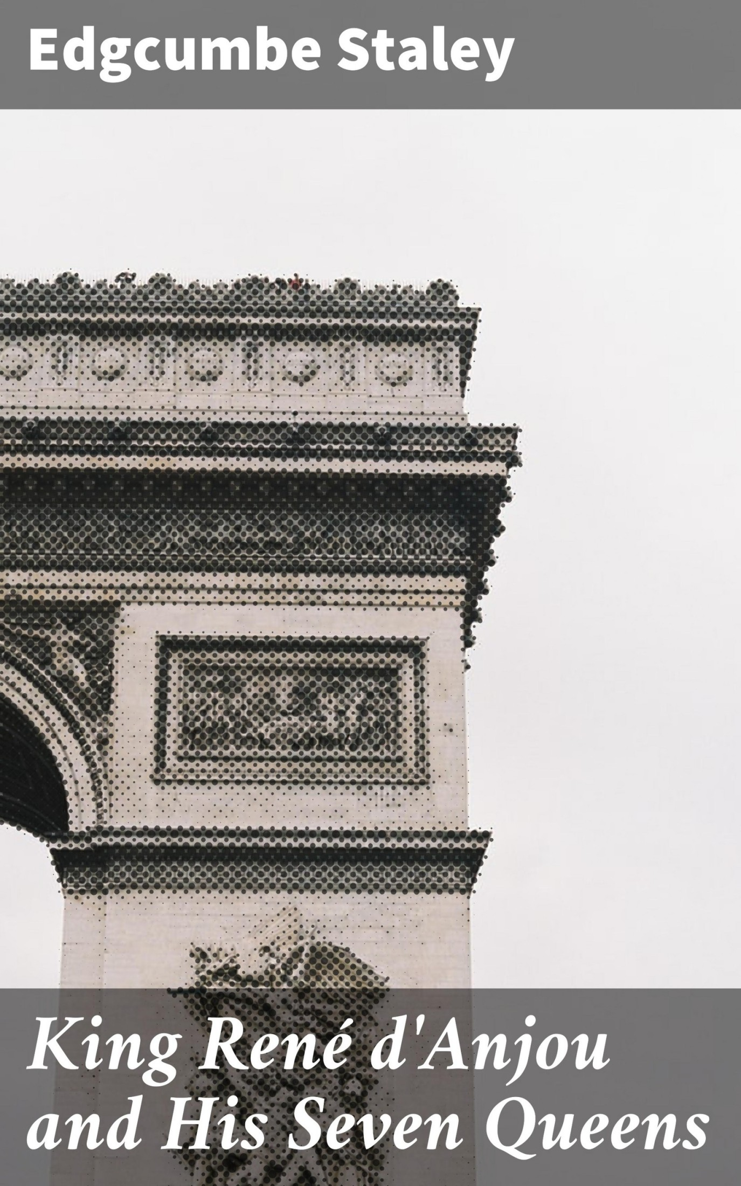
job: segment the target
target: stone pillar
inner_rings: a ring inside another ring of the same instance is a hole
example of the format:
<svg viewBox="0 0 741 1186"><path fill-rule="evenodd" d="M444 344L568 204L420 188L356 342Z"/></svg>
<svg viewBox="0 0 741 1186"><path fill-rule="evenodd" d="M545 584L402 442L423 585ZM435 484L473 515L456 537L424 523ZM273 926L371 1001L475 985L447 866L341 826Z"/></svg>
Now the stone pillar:
<svg viewBox="0 0 741 1186"><path fill-rule="evenodd" d="M71 987L183 986L222 973L274 975L297 962L316 983L383 978L394 986L451 987L469 984L469 897L489 836L467 828L464 660L515 454L516 429L469 426L462 404L478 318L449 285L365 290L346 280L327 290L300 281L180 287L166 277L88 286L67 275L48 285L6 283L0 294L4 577L0 645L0 727L27 746L3 816L46 836L66 895L63 983Z"/></svg>

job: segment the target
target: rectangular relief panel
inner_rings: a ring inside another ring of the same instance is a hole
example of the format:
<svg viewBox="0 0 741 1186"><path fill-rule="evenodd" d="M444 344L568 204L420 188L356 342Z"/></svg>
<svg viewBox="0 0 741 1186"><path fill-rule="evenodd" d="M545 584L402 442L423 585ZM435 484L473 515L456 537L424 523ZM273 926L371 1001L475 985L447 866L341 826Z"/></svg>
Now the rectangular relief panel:
<svg viewBox="0 0 741 1186"><path fill-rule="evenodd" d="M239 781L269 783L413 784L428 781L423 679L425 647L423 641L301 638L167 637L159 637L155 779L186 783Z"/></svg>

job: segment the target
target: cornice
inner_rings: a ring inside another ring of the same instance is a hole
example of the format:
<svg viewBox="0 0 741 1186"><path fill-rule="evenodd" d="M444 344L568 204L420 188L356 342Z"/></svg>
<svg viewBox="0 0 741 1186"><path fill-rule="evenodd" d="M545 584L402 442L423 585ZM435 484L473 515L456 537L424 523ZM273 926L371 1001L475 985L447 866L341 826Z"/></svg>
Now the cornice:
<svg viewBox="0 0 741 1186"><path fill-rule="evenodd" d="M167 274L157 274L140 284L132 274L122 273L112 281L104 279L87 284L75 273L63 273L51 281L0 279L0 320L4 315L69 317L194 318L224 320L252 318L298 320L314 319L379 320L410 319L419 321L445 319L458 322L476 322L478 309L458 305L458 291L447 281L435 280L423 288L407 285L379 285L363 288L359 282L345 277L327 286L297 277L272 279L253 275L228 282L204 283L198 280L183 285Z"/></svg>
<svg viewBox="0 0 741 1186"><path fill-rule="evenodd" d="M491 839L490 831L465 829L391 829L248 827L203 828L176 826L110 826L48 836L49 847L55 851L93 850L119 848L221 848L240 849L251 848L284 850L291 849L331 850L424 851L438 850L483 852Z"/></svg>
<svg viewBox="0 0 741 1186"><path fill-rule="evenodd" d="M290 419L240 421L197 419L177 420L99 417L28 416L0 416L0 454L4 463L12 465L14 457L23 460L86 459L90 464L103 463L109 458L124 459L170 458L195 460L283 459L350 462L356 461L451 462L499 462L508 469L521 463L516 447L519 429L512 426L475 426L471 425L305 421Z"/></svg>
<svg viewBox="0 0 741 1186"><path fill-rule="evenodd" d="M139 285L125 272L114 280L87 284L69 272L50 282L0 279L0 336L8 340L3 357L4 378L22 378L38 356L38 348L28 352L29 341L47 341L65 357L52 362L51 387L68 381L75 364L70 352L72 341L115 343L118 354L127 339L136 343L149 339L157 357L150 360L150 377L159 373L161 362L158 352L167 342L170 353L182 352L183 345L243 344L349 342L455 345L458 352L460 392L464 390L469 370L479 314L478 308L459 306L457 292L449 282L434 281L424 289L398 285L362 288L359 283L345 278L327 287L295 277L291 279L252 277L210 285L195 281L185 286L162 274ZM139 365L134 355L119 362L119 372L128 374ZM97 374L104 386L113 377L109 369Z"/></svg>
<svg viewBox="0 0 741 1186"><path fill-rule="evenodd" d="M126 892L199 892L404 893L471 894L490 839L489 832L464 830L262 829L123 828L99 829L47 838L52 857L65 893L74 897Z"/></svg>

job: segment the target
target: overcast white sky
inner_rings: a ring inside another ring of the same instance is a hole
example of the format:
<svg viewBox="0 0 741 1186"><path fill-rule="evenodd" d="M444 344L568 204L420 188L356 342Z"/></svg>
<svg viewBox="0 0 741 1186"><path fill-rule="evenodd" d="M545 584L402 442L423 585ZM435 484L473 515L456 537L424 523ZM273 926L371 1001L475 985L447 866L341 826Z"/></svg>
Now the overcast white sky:
<svg viewBox="0 0 741 1186"><path fill-rule="evenodd" d="M495 841L475 897L475 982L488 986L724 986L741 984L739 832L741 666L740 161L741 113L3 112L0 274L47 277L71 269L90 279L126 270L210 279L300 273L323 281L350 274L367 282L452 280L483 315L468 397L473 420L521 424L525 468L514 473L515 501L510 505L468 679L471 823L495 828ZM0 827L0 985L54 985L58 974L62 904L42 845L10 829Z"/></svg>

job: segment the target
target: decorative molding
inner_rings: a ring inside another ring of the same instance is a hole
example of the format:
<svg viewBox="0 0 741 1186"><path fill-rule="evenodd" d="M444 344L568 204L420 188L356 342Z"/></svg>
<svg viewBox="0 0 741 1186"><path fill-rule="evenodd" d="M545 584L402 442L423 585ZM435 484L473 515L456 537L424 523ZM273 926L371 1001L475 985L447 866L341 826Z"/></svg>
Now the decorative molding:
<svg viewBox="0 0 741 1186"><path fill-rule="evenodd" d="M34 362L33 356L28 349L18 344L6 345L4 349L0 350L0 377L8 381L21 381L30 371Z"/></svg>
<svg viewBox="0 0 741 1186"><path fill-rule="evenodd" d="M241 893L400 893L471 894L491 837L489 832L453 830L247 829L120 828L99 830L50 839L51 853L65 894L75 897L113 893L175 892L184 893L224 892Z"/></svg>
<svg viewBox="0 0 741 1186"><path fill-rule="evenodd" d="M317 331L307 327L301 338L292 333L287 339L274 327L209 335L203 328L186 335L182 329L163 333L159 327L137 331L112 327L65 333L22 326L3 326L0 313L0 399L11 406L41 397L52 403L118 407L123 399L132 407L165 401L167 393L184 396L189 403L216 402L224 395L249 403L249 393L271 396L286 403L301 393L308 396L368 398L371 407L374 399L399 393L414 397L460 397L461 346L443 330L443 342L409 329L400 340L380 341L376 330L369 340L358 330Z"/></svg>
<svg viewBox="0 0 741 1186"><path fill-rule="evenodd" d="M459 416L476 334L478 309L459 306L457 291L448 282L436 281L423 290L397 285L365 289L348 278L326 288L299 278L270 280L252 276L231 283L181 285L161 274L140 285L126 274L111 282L85 283L69 272L52 282L0 280L0 402L66 408L170 407L266 407L291 401L326 413L344 405L352 415L379 405L387 412L394 406L426 416Z"/></svg>
<svg viewBox="0 0 741 1186"><path fill-rule="evenodd" d="M30 600L14 596L0 602L0 641L29 659L71 699L88 719L104 719L109 711L112 685L113 632L118 605L108 602L98 603Z"/></svg>
<svg viewBox="0 0 741 1186"><path fill-rule="evenodd" d="M250 848L281 851L360 849L371 851L454 851L483 853L491 838L491 833L485 830L446 828L378 828L222 827L206 828L172 825L146 827L131 825L101 826L49 838L52 847L61 851L99 851L126 846L148 848L175 847L189 849L207 849L216 848L237 849Z"/></svg>
<svg viewBox="0 0 741 1186"><path fill-rule="evenodd" d="M424 643L405 640L319 639L300 638L162 637L159 642L155 776L159 781L355 784L416 784L426 781L426 730L423 682Z"/></svg>
<svg viewBox="0 0 741 1186"><path fill-rule="evenodd" d="M18 572L223 573L388 574L466 578L464 626L468 643L487 567L493 562L492 541L503 530L498 516L510 497L506 483L507 460L495 463L501 471L473 477L450 472L435 459L420 462L420 476L366 474L368 461L358 460L359 474L342 472L349 462L338 458L339 474L275 472L267 460L265 473L164 470L146 460L141 470L71 470L60 463L38 471L25 465L20 454L16 468L7 468L2 478L5 512L0 522L0 551L5 569ZM287 450L319 449L322 435L299 426L271 426ZM119 422L109 430L113 448L121 448L130 426ZM372 436L351 437L348 447L371 448ZM401 450L401 432L386 447ZM268 449L270 425L259 425ZM334 435L331 447L342 451L341 435ZM409 439L422 452L424 438ZM34 422L31 441L40 426Z"/></svg>
<svg viewBox="0 0 741 1186"><path fill-rule="evenodd" d="M104 345L101 349L94 352L90 364L90 368L95 378L110 381L121 377L127 368L128 360L124 351L117 347Z"/></svg>
<svg viewBox="0 0 741 1186"><path fill-rule="evenodd" d="M407 387L413 383L420 361L413 350L400 351L398 348L389 350L376 349L374 363L374 378L378 379L383 384L392 388ZM437 371L438 382L442 388L440 378L441 372Z"/></svg>
<svg viewBox="0 0 741 1186"><path fill-rule="evenodd" d="M7 464L27 464L26 458L79 459L93 465L96 458L187 458L191 463L197 459L292 458L335 460L345 463L387 460L400 463L423 462L431 475L440 464L475 462L503 466L503 472L521 463L517 449L518 428L502 426L498 427L434 423L296 421L292 419L246 421L232 418L208 420L179 417L177 421L129 417L124 420L96 417L28 416L0 416L0 448Z"/></svg>
<svg viewBox="0 0 741 1186"><path fill-rule="evenodd" d="M449 281L435 280L424 289L409 285L377 285L364 288L358 281L343 277L327 287L298 277L270 279L255 275L210 285L196 280L184 286L168 275L158 273L143 283L135 283L136 276L122 275L111 281L83 282L76 273L62 273L52 281L0 279L0 318L17 312L29 317L47 316L75 318L140 318L169 317L229 320L234 317L283 318L297 321L335 316L393 320L398 318L475 320L479 310L460 306L457 290Z"/></svg>
<svg viewBox="0 0 741 1186"><path fill-rule="evenodd" d="M469 535L454 502L420 490L418 498L404 497L404 489L356 487L351 501L345 482L294 488L279 479L260 483L248 476L231 479L221 474L211 478L103 474L91 482L81 473L61 479L42 473L17 475L17 482L6 478L6 506L11 512L0 526L0 547L7 568L133 571L137 570L234 572L279 569L287 563L294 569L344 572L391 563L405 571L434 571L442 565L466 565Z"/></svg>

